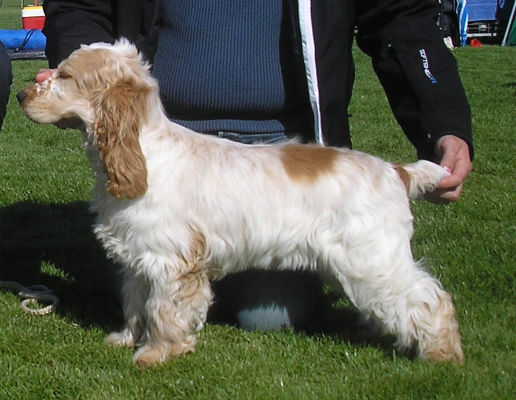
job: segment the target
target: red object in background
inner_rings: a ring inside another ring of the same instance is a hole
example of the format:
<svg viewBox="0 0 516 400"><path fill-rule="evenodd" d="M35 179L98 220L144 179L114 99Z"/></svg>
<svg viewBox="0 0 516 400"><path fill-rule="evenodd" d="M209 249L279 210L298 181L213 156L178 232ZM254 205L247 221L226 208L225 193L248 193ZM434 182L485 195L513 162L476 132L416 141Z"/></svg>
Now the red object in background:
<svg viewBox="0 0 516 400"><path fill-rule="evenodd" d="M23 29L42 29L44 25L45 17L42 6L28 6L22 8L22 25Z"/></svg>
<svg viewBox="0 0 516 400"><path fill-rule="evenodd" d="M479 48L482 47L482 43L478 40L476 39L472 39L470 42L470 46L473 47Z"/></svg>

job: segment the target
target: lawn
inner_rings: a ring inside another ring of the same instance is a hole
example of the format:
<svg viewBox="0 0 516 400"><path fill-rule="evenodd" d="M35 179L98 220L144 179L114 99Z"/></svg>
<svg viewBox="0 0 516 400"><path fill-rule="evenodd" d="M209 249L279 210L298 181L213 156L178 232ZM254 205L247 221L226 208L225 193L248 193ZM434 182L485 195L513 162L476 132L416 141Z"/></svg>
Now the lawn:
<svg viewBox="0 0 516 400"><path fill-rule="evenodd" d="M444 207L419 201L412 206L415 218L414 253L454 296L466 360L463 366L443 365L409 359L394 352L382 339L359 334L346 305L322 310L332 320L315 332L307 333L288 330L277 332L247 332L230 326L211 324L201 333L196 352L142 372L129 362L133 351L103 346L104 335L120 324L116 276L90 232L91 217L87 207L93 181L77 132L31 123L22 114L14 96L18 90L31 83L37 70L46 66L44 61L13 61L14 82L6 120L0 135L0 280L16 280L26 284L42 283L52 288L62 301L56 313L41 317L24 314L15 295L0 291L0 399L9 399L311 399L513 399L516 393L515 312L515 229L516 215L515 176L516 154L515 129L516 49L487 46L455 50L472 109L476 148L475 164L459 202ZM356 51L357 77L351 112L354 147L392 160L413 161L416 156L395 122L366 57ZM18 28L19 1L5 0L0 8L0 29Z"/></svg>

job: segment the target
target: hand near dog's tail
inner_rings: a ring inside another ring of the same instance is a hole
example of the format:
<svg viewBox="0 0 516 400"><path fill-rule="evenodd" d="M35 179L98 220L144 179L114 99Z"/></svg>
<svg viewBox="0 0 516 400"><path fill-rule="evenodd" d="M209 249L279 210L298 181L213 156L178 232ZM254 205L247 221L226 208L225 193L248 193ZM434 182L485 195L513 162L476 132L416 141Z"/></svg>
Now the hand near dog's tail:
<svg viewBox="0 0 516 400"><path fill-rule="evenodd" d="M423 160L417 161L419 162L408 164L392 164L404 184L407 190L408 197L411 199L423 199L425 194L433 191L442 179L450 175L450 174L446 169L439 165L429 161Z"/></svg>

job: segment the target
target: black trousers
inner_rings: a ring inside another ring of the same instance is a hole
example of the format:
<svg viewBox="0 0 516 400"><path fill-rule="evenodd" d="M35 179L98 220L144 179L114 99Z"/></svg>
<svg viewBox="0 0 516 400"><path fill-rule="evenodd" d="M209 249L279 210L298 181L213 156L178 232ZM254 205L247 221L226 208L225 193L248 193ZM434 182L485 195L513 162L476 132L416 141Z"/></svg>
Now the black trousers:
<svg viewBox="0 0 516 400"><path fill-rule="evenodd" d="M7 54L7 52L2 42L0 42L0 130L1 128L6 114L6 110L9 99L10 92L10 88L12 81L12 73L11 64Z"/></svg>

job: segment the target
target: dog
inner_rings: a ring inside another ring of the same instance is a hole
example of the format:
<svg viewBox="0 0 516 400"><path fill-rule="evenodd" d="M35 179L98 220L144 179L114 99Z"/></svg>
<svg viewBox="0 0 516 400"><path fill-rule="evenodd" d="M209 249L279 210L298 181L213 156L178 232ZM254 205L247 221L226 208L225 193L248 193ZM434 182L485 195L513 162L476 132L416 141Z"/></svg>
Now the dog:
<svg viewBox="0 0 516 400"><path fill-rule="evenodd" d="M61 63L49 79L22 90L17 96L26 116L35 122L79 129L84 133L86 151L96 178L92 210L97 214L94 231L109 256L123 267L122 299L125 324L121 331L108 334L107 344L137 347L132 360L142 368L194 350L197 332L203 328L212 298L210 281L250 268L317 271L326 279L337 283L363 316L378 323L385 333L395 335L399 351L415 350L421 359L461 363L463 359L459 330L450 294L413 259L410 242L413 231L410 201L434 189L440 180L450 174L443 168L426 160L408 164L391 163L359 151L290 142L271 145L246 145L194 132L169 121L161 105L157 83L136 48L124 38L114 44L98 43L82 46Z"/></svg>

